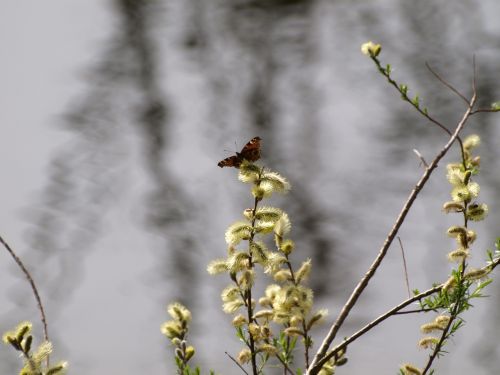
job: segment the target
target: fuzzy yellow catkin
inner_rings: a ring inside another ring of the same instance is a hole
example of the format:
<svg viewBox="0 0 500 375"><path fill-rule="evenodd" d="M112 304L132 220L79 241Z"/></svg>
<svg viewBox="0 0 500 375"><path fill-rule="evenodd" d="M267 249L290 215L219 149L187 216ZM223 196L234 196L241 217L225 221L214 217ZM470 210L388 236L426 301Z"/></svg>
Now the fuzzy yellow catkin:
<svg viewBox="0 0 500 375"><path fill-rule="evenodd" d="M265 343L259 345L257 349L259 352L263 352L267 354L273 355L277 353L278 351L278 349L273 345Z"/></svg>
<svg viewBox="0 0 500 375"><path fill-rule="evenodd" d="M252 356L252 355L251 351L247 348L243 349L242 349L238 355L237 359L240 364L244 364L249 362Z"/></svg>
<svg viewBox="0 0 500 375"><path fill-rule="evenodd" d="M288 270L283 269L274 273L273 276L274 280L278 282L283 282L291 280L292 278L291 272Z"/></svg>
<svg viewBox="0 0 500 375"><path fill-rule="evenodd" d="M260 335L260 326L255 323L250 323L248 326L248 330L250 334L251 334L254 339L258 338Z"/></svg>
<svg viewBox="0 0 500 375"><path fill-rule="evenodd" d="M361 48L361 52L365 55L373 57L377 57L380 54L382 47L380 44L372 43L374 42L370 41L363 44L362 44Z"/></svg>
<svg viewBox="0 0 500 375"><path fill-rule="evenodd" d="M239 308L243 306L245 304L241 301L239 300L235 300L237 301L225 302L223 304L223 311L226 313L230 314L236 312Z"/></svg>
<svg viewBox="0 0 500 375"><path fill-rule="evenodd" d="M443 211L447 213L455 212L459 212L463 211L464 207L462 203L458 202L450 201L443 204Z"/></svg>
<svg viewBox="0 0 500 375"><path fill-rule="evenodd" d="M447 233L449 237L456 237L459 235L467 235L467 229L463 227L459 226L452 226L448 228Z"/></svg>
<svg viewBox="0 0 500 375"><path fill-rule="evenodd" d="M48 341L43 341L35 351L32 356L33 361L36 363L40 363L46 359L52 352L53 346L52 348L52 343Z"/></svg>
<svg viewBox="0 0 500 375"><path fill-rule="evenodd" d="M475 148L480 145L480 138L478 135L474 134L472 134L465 138L463 142L463 147L467 150L471 150L474 148Z"/></svg>
<svg viewBox="0 0 500 375"><path fill-rule="evenodd" d="M443 289L445 292L449 291L454 288L457 284L456 280L452 275L443 285Z"/></svg>
<svg viewBox="0 0 500 375"><path fill-rule="evenodd" d="M276 172L266 171L261 175L261 186L269 186L270 190L283 194L287 192L292 188L288 180Z"/></svg>
<svg viewBox="0 0 500 375"><path fill-rule="evenodd" d="M279 219L282 214L282 210L278 208L272 207L265 206L258 208L255 213L255 216L257 220L275 222Z"/></svg>
<svg viewBox="0 0 500 375"><path fill-rule="evenodd" d="M421 370L411 364L403 364L401 368L405 375L420 375L422 374Z"/></svg>
<svg viewBox="0 0 500 375"><path fill-rule="evenodd" d="M210 275L214 275L226 272L229 270L228 265L225 259L215 259L209 263L207 267L207 271Z"/></svg>
<svg viewBox="0 0 500 375"><path fill-rule="evenodd" d="M453 251L448 254L448 259L453 262L461 262L469 256L469 251L466 249L458 249Z"/></svg>
<svg viewBox="0 0 500 375"><path fill-rule="evenodd" d="M442 327L438 324L435 322L431 322L433 323L429 323L423 324L420 328L421 332L425 334L426 334L430 333L434 331L438 331L442 330Z"/></svg>
<svg viewBox="0 0 500 375"><path fill-rule="evenodd" d="M288 336L300 336L304 335L303 331L299 328L295 327L289 327L284 330L284 334Z"/></svg>
<svg viewBox="0 0 500 375"><path fill-rule="evenodd" d="M65 373L66 370L68 366L68 362L64 361L60 362L50 368L46 373L46 375L56 375Z"/></svg>
<svg viewBox="0 0 500 375"><path fill-rule="evenodd" d="M443 315L439 315L439 316L435 318L435 323L439 325L444 330L449 323L451 318L449 317L451 316Z"/></svg>
<svg viewBox="0 0 500 375"><path fill-rule="evenodd" d="M195 350L193 346L188 346L185 351L185 360L188 361L194 356L195 352Z"/></svg>
<svg viewBox="0 0 500 375"><path fill-rule="evenodd" d="M435 337L429 336L421 339L418 344L420 347L425 349L434 347L439 343L439 339Z"/></svg>
<svg viewBox="0 0 500 375"><path fill-rule="evenodd" d="M246 318L241 314L239 314L235 316L232 321L233 326L237 327L241 327L242 326L247 322Z"/></svg>
<svg viewBox="0 0 500 375"><path fill-rule="evenodd" d="M177 321L169 321L162 324L160 330L161 328L161 333L165 335L168 338L172 340L172 339L180 337L182 334L182 328L179 322Z"/></svg>
<svg viewBox="0 0 500 375"><path fill-rule="evenodd" d="M296 275L297 282L300 283L306 280L309 276L312 266L312 259L308 259L302 263L301 267L297 270Z"/></svg>
<svg viewBox="0 0 500 375"><path fill-rule="evenodd" d="M262 318L267 319L272 319L274 312L271 310L260 310L254 314L254 319L258 319Z"/></svg>
<svg viewBox="0 0 500 375"><path fill-rule="evenodd" d="M464 278L468 280L480 280L486 277L490 271L489 269L473 269L465 273Z"/></svg>
<svg viewBox="0 0 500 375"><path fill-rule="evenodd" d="M466 214L468 219L474 221L480 221L484 219L487 216L488 212L488 206L485 204L475 204L477 205L472 205L468 207Z"/></svg>

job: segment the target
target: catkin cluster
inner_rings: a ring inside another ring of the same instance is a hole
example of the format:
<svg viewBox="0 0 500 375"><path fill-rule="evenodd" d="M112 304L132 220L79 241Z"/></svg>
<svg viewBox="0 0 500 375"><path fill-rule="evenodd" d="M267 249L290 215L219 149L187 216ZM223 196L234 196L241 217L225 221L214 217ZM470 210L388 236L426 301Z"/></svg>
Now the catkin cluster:
<svg viewBox="0 0 500 375"><path fill-rule="evenodd" d="M479 173L480 157L471 153L480 143L480 138L476 135L470 135L462 143L462 162L447 164L447 179L451 186L451 200L444 203L443 208L444 213L457 213L461 215L463 224L449 227L447 231L448 236L455 239L456 248L448 253L448 260L458 264L457 270L452 271L452 276L443 284L442 295L443 307L448 307L447 313L439 315L432 321L420 326L421 333L425 335L419 342L419 346L424 349L439 350L445 339L453 330L451 326L461 309L457 308L464 303L458 300L466 296L467 283L485 278L490 270L486 269L467 269L467 262L471 252L471 244L477 239L477 233L469 228L469 221L481 221L487 216L488 208L486 204L477 201L480 189L479 184L472 179ZM418 368L410 364L404 364L401 368L402 373L409 375L419 375L423 372ZM454 327L458 328L462 323L459 317Z"/></svg>
<svg viewBox="0 0 500 375"><path fill-rule="evenodd" d="M48 341L43 341L34 351L33 349L32 323L27 321L19 323L15 329L4 333L2 338L4 343L10 345L16 350L20 352L25 364L18 374L23 375L61 375L65 373L68 366L67 362L58 362L57 364L50 366L48 364L48 357L52 351L52 344Z"/></svg>
<svg viewBox="0 0 500 375"><path fill-rule="evenodd" d="M459 225L451 226L447 231L448 235L456 240L457 248L448 253L448 260L461 264L464 271L466 267L466 261L470 257L471 245L476 239L478 234L473 230L469 229L469 221L482 221L488 215L488 206L477 201L480 189L479 184L472 179L479 173L480 161L480 156L473 156L472 152L480 143L480 139L478 135L470 135L463 142L463 161L460 163L452 163L447 165L447 179L452 186L451 195L452 200L447 202L443 206L443 210L447 213L459 213L463 218L463 225ZM488 270L481 270L469 269L464 274L465 280L476 280L484 278L487 274ZM456 277L451 277L445 284L444 290L449 290L456 286Z"/></svg>
<svg viewBox="0 0 500 375"><path fill-rule="evenodd" d="M192 318L191 313L185 306L177 302L168 305L167 310L172 319L166 322L161 325L161 331L171 342L175 348L175 356L176 364L181 374L184 374L184 370L188 367L187 363L195 355L195 350L193 346L188 346L186 340L191 319Z"/></svg>
<svg viewBox="0 0 500 375"><path fill-rule="evenodd" d="M313 291L304 284L311 271L311 259L306 259L296 270L291 266L290 257L295 248L295 243L290 238L291 224L288 214L279 208L261 205L261 202L275 193L286 193L290 188L288 181L278 173L262 168L244 160L239 169L239 180L252 185L251 190L254 200L254 206L243 211L243 219L230 225L225 234L225 238L228 248L226 257L212 261L208 266L208 271L211 275L224 273L228 274L232 283L225 288L221 294L224 312L235 315L233 321L238 336L246 344L238 356L238 361L243 364L258 358L261 366L274 355L285 366L291 364L293 346L298 337L301 337L307 351L312 344L309 332L312 327L323 319L328 311L322 310L312 313L313 299ZM253 289L258 268L272 279L271 283L265 287L263 295L257 299ZM264 241L266 237L273 237L272 246L268 246ZM273 333L273 323L280 328L280 334Z"/></svg>

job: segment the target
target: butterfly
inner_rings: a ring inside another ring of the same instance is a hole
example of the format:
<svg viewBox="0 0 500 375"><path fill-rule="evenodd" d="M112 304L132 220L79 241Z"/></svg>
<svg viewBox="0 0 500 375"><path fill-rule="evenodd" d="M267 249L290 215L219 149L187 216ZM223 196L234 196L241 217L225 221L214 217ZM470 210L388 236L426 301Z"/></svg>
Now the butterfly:
<svg viewBox="0 0 500 375"><path fill-rule="evenodd" d="M246 144L240 152L236 152L236 155L231 156L219 162L217 165L222 168L227 166L228 167L232 167L239 168L243 160L254 162L260 158L260 145L261 137L254 137Z"/></svg>

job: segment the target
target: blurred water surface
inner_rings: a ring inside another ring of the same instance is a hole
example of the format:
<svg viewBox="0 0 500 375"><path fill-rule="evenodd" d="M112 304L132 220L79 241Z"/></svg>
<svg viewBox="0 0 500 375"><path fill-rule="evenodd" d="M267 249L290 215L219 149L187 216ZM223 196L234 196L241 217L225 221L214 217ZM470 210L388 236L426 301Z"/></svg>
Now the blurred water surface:
<svg viewBox="0 0 500 375"><path fill-rule="evenodd" d="M460 118L464 104L435 80L425 67L426 61L469 96L473 53L477 57L481 100L486 106L500 97L500 27L496 19L500 9L497 0L428 3L385 0L358 2L323 0L261 0L56 1L40 4L22 1L1 4L0 40L7 48L1 66L2 135L1 162L3 196L0 220L2 233L26 261L41 288L57 355L70 361L72 374L135 373L174 373L168 345L158 330L166 316L165 305L178 298L194 311L192 339L198 351L196 356L205 371L211 368L224 375L241 373L223 353L240 350L227 317L220 310L219 293L229 280L208 277L205 264L225 253L224 230L251 202L247 187L237 182L235 170L217 168L216 163L257 134L263 139L263 163L287 176L294 188L288 196L273 200L292 217L297 262L311 256L315 273L311 280L318 306L329 308L332 320L376 253L422 169L412 149L417 148L429 161L446 139L442 132L421 119L390 89L358 47L370 38L383 44L382 60L394 65L396 77L409 85L434 115L450 126ZM399 235L404 243L412 288L424 289L444 278L450 267L444 258L451 245L444 232L454 219L440 213L441 203L448 198L448 186L441 165L415 205ZM401 362L423 363L427 353L416 349L419 325L429 317L399 317L372 332L349 349L350 364L341 373L395 373ZM493 284L489 300L478 302L450 355L437 363L438 372L490 374L498 367L496 333L500 321L498 291ZM499 229L498 116L475 117L466 131L482 134L483 173L480 178L484 200L490 205L491 215L479 231L474 262L481 263L481 252L491 245ZM338 337L347 335L406 297L400 250L395 246ZM38 319L28 287L5 253L1 266L0 328L4 331L21 319ZM5 346L0 352L0 373L15 373L18 358Z"/></svg>

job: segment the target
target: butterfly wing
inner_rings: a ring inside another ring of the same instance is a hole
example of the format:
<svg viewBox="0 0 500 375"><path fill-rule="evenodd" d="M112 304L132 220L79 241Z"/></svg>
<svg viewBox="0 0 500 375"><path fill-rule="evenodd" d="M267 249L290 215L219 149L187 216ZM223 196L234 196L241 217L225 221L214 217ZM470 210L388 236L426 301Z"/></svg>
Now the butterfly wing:
<svg viewBox="0 0 500 375"><path fill-rule="evenodd" d="M241 158L253 162L259 159L260 157L260 144L261 138L259 137L255 137L247 143L243 148L239 154Z"/></svg>
<svg viewBox="0 0 500 375"><path fill-rule="evenodd" d="M234 167L239 168L240 164L241 166L242 158L236 155L233 156L229 157L219 162L217 165L222 168L225 167Z"/></svg>
<svg viewBox="0 0 500 375"><path fill-rule="evenodd" d="M223 160L218 163L218 166L222 168L225 167L232 167L239 168L244 159L252 162L258 160L260 157L260 145L261 137L255 137L249 141L243 148L240 152Z"/></svg>

